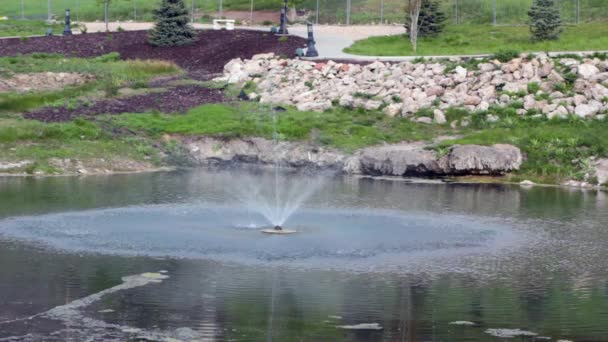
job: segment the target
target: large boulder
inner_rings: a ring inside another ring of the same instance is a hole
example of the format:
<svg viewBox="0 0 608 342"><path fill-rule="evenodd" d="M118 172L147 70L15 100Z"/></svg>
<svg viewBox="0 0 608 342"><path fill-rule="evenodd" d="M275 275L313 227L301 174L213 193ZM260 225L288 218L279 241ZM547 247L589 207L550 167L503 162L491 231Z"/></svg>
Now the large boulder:
<svg viewBox="0 0 608 342"><path fill-rule="evenodd" d="M595 176L599 185L608 185L608 159L600 159L596 162L595 167Z"/></svg>
<svg viewBox="0 0 608 342"><path fill-rule="evenodd" d="M287 142L276 142L262 138L232 139L218 139L210 137L203 137L199 138L188 138L183 141L184 145L193 164L203 166L228 166L236 164L254 164L269 165L274 164L278 161L280 165L288 167L309 167L323 169L342 169L345 158L343 154L329 149L317 148L310 145Z"/></svg>
<svg viewBox="0 0 608 342"><path fill-rule="evenodd" d="M451 148L447 157L447 169L448 173L456 175L463 174L495 175L500 175L512 171L518 170L523 161L523 157L519 148L511 145L501 144L491 146L469 145L458 145Z"/></svg>
<svg viewBox="0 0 608 342"><path fill-rule="evenodd" d="M439 175L444 174L444 169L440 164L435 152L425 148L427 145L423 143L402 143L404 144L388 145L384 146L367 148L360 151L356 154L360 163L360 172L364 174L380 176L380 175L397 176L422 176Z"/></svg>

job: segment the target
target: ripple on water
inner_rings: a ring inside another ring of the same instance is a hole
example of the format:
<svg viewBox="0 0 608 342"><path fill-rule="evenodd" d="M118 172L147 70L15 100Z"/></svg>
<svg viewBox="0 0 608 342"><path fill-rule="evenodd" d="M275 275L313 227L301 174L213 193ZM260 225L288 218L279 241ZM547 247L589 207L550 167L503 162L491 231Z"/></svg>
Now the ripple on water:
<svg viewBox="0 0 608 342"><path fill-rule="evenodd" d="M424 215L382 210L306 209L295 214L285 226L297 229L299 233L289 236L270 236L260 233L259 229L269 225L261 216L233 207L198 204L183 204L119 208L12 218L0 221L0 234L13 238L41 243L60 250L107 254L161 256L180 258L202 258L243 263L278 264L295 265L302 267L319 267L369 270L408 269L422 263L427 267L430 263L439 268L447 267L446 261L451 261L450 266L454 271L456 256L488 255L519 243L518 235L509 226L488 222L476 217L451 215Z"/></svg>

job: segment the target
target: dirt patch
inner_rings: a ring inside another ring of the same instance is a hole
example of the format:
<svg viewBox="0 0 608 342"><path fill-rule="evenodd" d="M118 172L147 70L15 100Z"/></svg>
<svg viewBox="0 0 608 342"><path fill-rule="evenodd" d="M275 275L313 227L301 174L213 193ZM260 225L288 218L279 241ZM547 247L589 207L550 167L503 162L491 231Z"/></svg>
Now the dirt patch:
<svg viewBox="0 0 608 342"><path fill-rule="evenodd" d="M15 74L8 78L0 78L0 93L14 91L18 92L37 91L44 91L59 90L67 86L81 85L94 79L94 75L75 73L64 73L44 72L42 73L35 73Z"/></svg>
<svg viewBox="0 0 608 342"><path fill-rule="evenodd" d="M123 59L156 59L172 61L189 72L190 77L204 80L212 78L214 74L220 73L226 63L235 58L249 58L255 54L273 52L278 55L294 56L296 48L305 46L305 39L298 37L291 36L285 41L279 41L279 37L264 32L245 30L223 31L208 30L199 32L199 40L195 43L190 45L177 47L157 47L147 44L147 31L132 31L107 33L90 33L82 35L43 37L33 37L24 41L18 38L0 40L0 55L9 56L39 52L62 54L69 57L92 57L118 51Z"/></svg>
<svg viewBox="0 0 608 342"><path fill-rule="evenodd" d="M225 98L222 91L218 89L203 88L195 85L188 85L172 88L164 92L147 94L103 100L97 102L89 106L84 105L77 108L59 107L47 107L25 114L24 117L28 119L33 119L46 122L55 122L68 121L76 117L83 116L93 116L103 114L137 113L155 110L166 113L183 112L191 108L199 106L203 104L224 102Z"/></svg>

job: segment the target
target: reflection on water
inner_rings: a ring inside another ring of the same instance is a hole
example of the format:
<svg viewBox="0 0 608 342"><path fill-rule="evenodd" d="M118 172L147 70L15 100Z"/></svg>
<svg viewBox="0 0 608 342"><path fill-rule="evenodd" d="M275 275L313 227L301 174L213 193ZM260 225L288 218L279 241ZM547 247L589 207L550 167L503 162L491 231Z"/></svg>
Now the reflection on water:
<svg viewBox="0 0 608 342"><path fill-rule="evenodd" d="M321 191L313 197L305 210L316 213L356 213L352 222L338 216L340 222L356 223L362 233L374 228L366 213L392 213L378 231L391 227L390 236L362 236L365 243L375 247L379 241L408 247L401 220L447 219L466 228L499 231L507 229L523 240L496 255L486 250L455 258L450 256L444 268L435 267L436 261L415 269L382 269L380 259L371 259L370 269L346 267L310 267L310 260L300 264L288 262L247 263L237 259L197 257L181 258L169 250L147 257L150 239L133 240L141 256L85 252L95 241L82 232L91 231L105 239L120 231L113 223L106 232L96 218L101 213L143 213L149 221L172 229L163 212L150 209L208 207L208 202L228 211L232 200L221 188L234 174L194 171L105 177L29 179L0 178L0 321L29 316L119 284L122 276L166 269L171 277L164 282L114 293L86 308L87 315L112 323L150 330L171 331L188 326L201 340L278 341L486 341L494 339L484 331L489 328L519 328L557 339L601 341L608 335L608 209L604 193L544 188L523 189L517 186L424 184L337 177L327 182ZM0 325L0 338L33 332L42 341L68 341L78 335L63 324L34 320ZM69 228L72 245L49 247L36 231L54 232L44 224L47 217L78 217L82 210L89 210L90 225L76 219ZM351 236L341 239L322 227L317 239L286 246L285 253L299 253L308 246L328 240L327 252L342 249L361 240ZM271 246L254 236L241 238L236 250L277 252ZM343 330L335 326L378 323L383 330ZM211 228L221 217L202 210L196 220L211 219L206 224ZM15 231L14 221L29 221L31 231ZM424 239L444 233L420 231L412 236ZM472 321L476 326L449 325L455 321ZM210 233L199 238L220 239ZM250 234L250 229L235 230L240 234ZM349 262L349 258L337 259L332 263ZM168 233L167 241L180 240ZM406 252L401 263L407 264L409 256ZM126 224L121 230L128 236L129 228ZM194 241L193 245L203 246L203 241Z"/></svg>

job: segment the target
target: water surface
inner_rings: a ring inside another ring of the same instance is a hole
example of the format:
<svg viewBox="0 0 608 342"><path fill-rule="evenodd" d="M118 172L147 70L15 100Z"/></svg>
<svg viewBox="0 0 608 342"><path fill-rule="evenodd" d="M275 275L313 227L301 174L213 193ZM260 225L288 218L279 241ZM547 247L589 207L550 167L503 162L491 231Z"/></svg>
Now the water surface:
<svg viewBox="0 0 608 342"><path fill-rule="evenodd" d="M285 224L300 231L294 236L266 236L258 232L270 222L235 197L234 187L241 180L266 182L271 175L196 170L153 174L52 178L0 178L0 323L0 339L16 336L25 341L80 341L85 337L122 341L153 334L186 340L251 341L475 341L502 340L489 334L486 329L521 329L557 340L602 341L608 336L608 209L604 192L494 185L429 184L347 177L328 177L316 193ZM44 316L21 320L117 286L125 276L163 270L168 280L110 292L77 312L82 317L64 316L54 320ZM381 329L343 329L372 322ZM473 326L449 324L456 321L469 321Z"/></svg>

